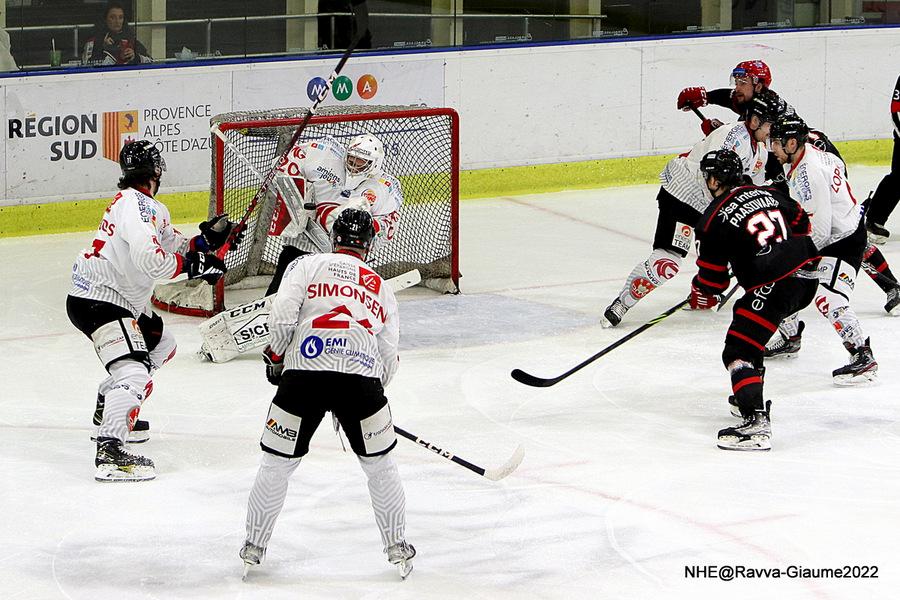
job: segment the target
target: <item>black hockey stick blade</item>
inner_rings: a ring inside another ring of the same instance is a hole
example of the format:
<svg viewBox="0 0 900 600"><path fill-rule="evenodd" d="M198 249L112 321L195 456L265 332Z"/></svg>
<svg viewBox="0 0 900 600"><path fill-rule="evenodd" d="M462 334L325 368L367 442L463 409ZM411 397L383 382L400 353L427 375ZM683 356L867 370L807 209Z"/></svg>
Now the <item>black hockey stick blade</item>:
<svg viewBox="0 0 900 600"><path fill-rule="evenodd" d="M455 455L448 451L438 447L395 425L394 428L396 433L420 446L477 474L493 481L498 481L506 477L516 469L524 458L524 446L520 444L510 459L506 461L503 465L493 469L486 469L470 462Z"/></svg>
<svg viewBox="0 0 900 600"><path fill-rule="evenodd" d="M740 286L737 282L727 293L720 297L719 303L715 308L715 312L720 312L728 302L731 298L737 291Z"/></svg>
<svg viewBox="0 0 900 600"><path fill-rule="evenodd" d="M551 378L543 378L535 376L515 368L511 373L511 377L522 384L534 387L549 387L559 382L592 363L606 354L655 325L677 311L683 306L688 303L690 299L685 299L623 337L561 375Z"/></svg>

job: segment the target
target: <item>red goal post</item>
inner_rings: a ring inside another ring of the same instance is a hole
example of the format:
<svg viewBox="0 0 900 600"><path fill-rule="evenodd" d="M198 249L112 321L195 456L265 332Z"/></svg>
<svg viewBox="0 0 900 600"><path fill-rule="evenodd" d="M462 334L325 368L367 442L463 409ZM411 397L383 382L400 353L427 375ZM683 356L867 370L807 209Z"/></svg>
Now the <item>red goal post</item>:
<svg viewBox="0 0 900 600"><path fill-rule="evenodd" d="M458 195L459 191L459 117L454 109L407 106L361 106L322 107L311 119L301 138L304 142L331 136L344 144L355 135L370 133L382 139L386 152L384 171L400 180L404 198L399 227L393 240L380 246L370 256L370 264L386 279L417 268L421 271L423 285L445 292L458 293L459 277L458 247L459 235ZM252 168L265 176L285 147L308 109L278 109L267 111L247 111L221 114L210 119L235 147L230 149L217 136L212 136L212 163L209 216L226 211L235 221L242 216L259 188L259 177ZM157 285L153 299L155 306L181 314L211 317L226 307L226 291L247 288L265 287L275 267L282 245L281 237L269 235L276 206L273 194L267 194L251 214L243 243L236 250L226 254L227 275L216 287L193 280ZM235 156L235 149L244 157Z"/></svg>

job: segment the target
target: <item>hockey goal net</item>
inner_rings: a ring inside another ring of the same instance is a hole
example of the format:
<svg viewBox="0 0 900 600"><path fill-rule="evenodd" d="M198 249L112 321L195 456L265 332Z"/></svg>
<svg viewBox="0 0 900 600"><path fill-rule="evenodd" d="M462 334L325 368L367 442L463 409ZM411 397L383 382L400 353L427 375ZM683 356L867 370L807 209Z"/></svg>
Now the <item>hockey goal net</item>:
<svg viewBox="0 0 900 600"><path fill-rule="evenodd" d="M398 231L391 242L383 244L370 255L370 263L386 279L417 269L421 272L423 285L445 292L457 292L459 279L458 258L458 115L454 110L404 106L345 106L320 109L311 119L300 139L308 142L329 135L344 143L354 136L364 133L374 134L383 141L386 153L384 170L400 180L404 198ZM274 195L269 192L251 214L243 243L226 256L227 274L218 285L212 286L196 281L182 281L156 286L153 303L160 308L183 314L210 317L226 307L226 292L244 288L265 287L274 271L282 246L282 238L269 234L277 204ZM307 109L280 109L276 110L224 113L211 119L259 173L266 174L283 151ZM241 218L260 186L259 176L216 136L212 136L212 165L209 216L226 211L234 221Z"/></svg>

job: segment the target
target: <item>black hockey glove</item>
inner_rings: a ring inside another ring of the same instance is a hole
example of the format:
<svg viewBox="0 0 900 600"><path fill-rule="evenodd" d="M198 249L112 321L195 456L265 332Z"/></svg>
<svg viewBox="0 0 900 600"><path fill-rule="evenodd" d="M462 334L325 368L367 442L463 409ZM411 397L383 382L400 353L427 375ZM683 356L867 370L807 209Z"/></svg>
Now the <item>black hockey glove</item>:
<svg viewBox="0 0 900 600"><path fill-rule="evenodd" d="M202 222L199 226L201 233L193 239L192 249L204 252L210 252L215 251L222 247L227 241L232 232L237 225L235 222L229 221L227 213L222 213L207 221ZM231 243L229 250L233 249L242 241L244 233L243 227L235 236Z"/></svg>
<svg viewBox="0 0 900 600"><path fill-rule="evenodd" d="M210 284L214 284L226 273L227 269L224 262L216 256L211 254L205 254L195 251L190 251L185 254L181 272L187 273L188 279L193 279L200 278Z"/></svg>
<svg viewBox="0 0 900 600"><path fill-rule="evenodd" d="M284 367L284 357L276 354L272 351L270 346L267 346L263 352L263 359L266 364L266 377L270 384L277 386L280 383Z"/></svg>

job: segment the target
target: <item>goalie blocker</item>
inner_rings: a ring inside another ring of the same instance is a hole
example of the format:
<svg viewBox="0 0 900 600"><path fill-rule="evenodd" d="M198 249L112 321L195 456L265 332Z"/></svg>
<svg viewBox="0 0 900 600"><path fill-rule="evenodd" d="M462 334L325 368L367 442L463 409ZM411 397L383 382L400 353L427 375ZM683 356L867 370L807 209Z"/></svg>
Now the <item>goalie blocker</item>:
<svg viewBox="0 0 900 600"><path fill-rule="evenodd" d="M265 346L269 343L268 318L274 294L263 298L226 310L200 324L199 328L203 339L199 354L209 360L216 363L227 362L248 351ZM416 285L421 282L421 273L416 269L385 281L396 292Z"/></svg>

